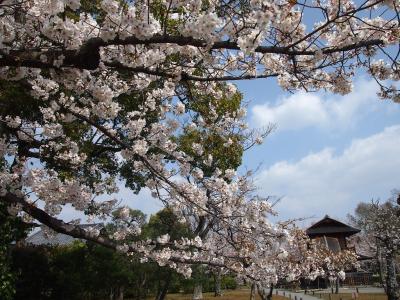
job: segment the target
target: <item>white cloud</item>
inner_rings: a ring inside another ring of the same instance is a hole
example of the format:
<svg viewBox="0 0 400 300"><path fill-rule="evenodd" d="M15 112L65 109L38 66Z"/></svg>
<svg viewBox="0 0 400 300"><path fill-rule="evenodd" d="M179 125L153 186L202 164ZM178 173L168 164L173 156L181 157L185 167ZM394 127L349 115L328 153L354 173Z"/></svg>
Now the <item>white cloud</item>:
<svg viewBox="0 0 400 300"><path fill-rule="evenodd" d="M151 191L147 188L143 188L138 195L133 193L130 189L125 187L121 185L119 186L120 190L117 198L122 200L121 205L127 205L134 209L138 209L145 213L148 216L155 213L164 208L163 204L160 200L155 198L151 196Z"/></svg>
<svg viewBox="0 0 400 300"><path fill-rule="evenodd" d="M376 95L379 87L372 81L360 80L356 82L353 92L345 96L335 95L320 92L314 93L298 92L285 98L281 98L274 104L267 103L260 105L255 105L252 109L252 113L251 117L252 121L257 127L261 126L265 126L271 123L277 124L278 130L297 130L313 126L326 129L333 128L348 128L348 126L354 125L362 116L371 111L377 109L379 102Z"/></svg>
<svg viewBox="0 0 400 300"><path fill-rule="evenodd" d="M399 153L400 145L400 125L385 128L382 132L363 139L354 140L349 147L340 154L335 154L333 149L327 148L319 152L310 154L295 162L281 161L262 171L257 177L257 184L260 188L260 192L265 195L284 196L281 202L276 208L283 218L316 216L321 217L326 214L343 217L348 213L352 213L358 202L380 198L384 200L389 195L391 190L400 187L400 157Z"/></svg>

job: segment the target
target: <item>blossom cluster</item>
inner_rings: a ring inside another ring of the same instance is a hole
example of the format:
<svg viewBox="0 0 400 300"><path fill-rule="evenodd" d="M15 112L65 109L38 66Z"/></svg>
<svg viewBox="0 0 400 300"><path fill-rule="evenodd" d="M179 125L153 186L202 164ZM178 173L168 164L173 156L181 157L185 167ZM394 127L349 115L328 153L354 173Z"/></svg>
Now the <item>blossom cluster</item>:
<svg viewBox="0 0 400 300"><path fill-rule="evenodd" d="M150 259L190 276L192 264L209 264L267 284L276 283L278 279L296 280L302 276L314 277L331 271L342 277L340 260L324 260L328 255L308 248L306 237L289 223L273 225L268 218L273 212L268 201L255 195L250 173L242 175L236 172L243 150L260 143L265 134L248 130L238 91L228 80L274 77L284 89L325 89L342 94L350 93L355 68L363 67L382 84L382 96L398 101L400 93L393 83L389 89L383 84L399 81L398 58L390 56L392 49L398 46L400 39L398 19L394 17L400 9L398 1L371 0L359 5L350 0L315 1L310 5L278 0L252 0L242 8L232 2L187 0L181 1L130 1L102 0L90 10L76 0L6 0L0 2L0 80L19 91L27 103L16 113L11 100L7 99L0 115L1 128L0 147L0 196L15 200L9 209L20 215L34 214L26 207L36 207L52 218L57 218L67 204L90 218L112 216L118 219L117 231L108 237L120 251L139 253L144 260ZM140 233L140 226L131 220L129 208L120 206L115 198L119 179L136 192L144 187L173 211L177 219L192 229L195 238L171 241L167 232L154 241L126 242L127 238ZM324 12L311 30L304 23L304 12ZM97 229L87 233L91 239L101 234ZM386 57L376 61L383 52Z"/></svg>

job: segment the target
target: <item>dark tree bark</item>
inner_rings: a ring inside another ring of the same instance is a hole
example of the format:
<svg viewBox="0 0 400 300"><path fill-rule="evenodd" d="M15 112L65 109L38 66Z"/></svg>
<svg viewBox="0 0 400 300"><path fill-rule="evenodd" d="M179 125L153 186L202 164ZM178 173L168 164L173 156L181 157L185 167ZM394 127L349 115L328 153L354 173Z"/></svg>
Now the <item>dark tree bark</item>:
<svg viewBox="0 0 400 300"><path fill-rule="evenodd" d="M202 288L202 284L200 280L196 280L195 284L194 289L192 300L201 300L203 299Z"/></svg>
<svg viewBox="0 0 400 300"><path fill-rule="evenodd" d="M116 299L119 300L123 300L124 298L124 288L123 286L119 286L117 290L118 294Z"/></svg>
<svg viewBox="0 0 400 300"><path fill-rule="evenodd" d="M214 295L215 297L219 297L222 296L221 281L221 272L220 270L216 270L218 271L214 272L214 286L215 284Z"/></svg>
<svg viewBox="0 0 400 300"><path fill-rule="evenodd" d="M112 287L110 290L109 298L110 300L114 300L114 290Z"/></svg>
<svg viewBox="0 0 400 300"><path fill-rule="evenodd" d="M251 300L255 300L256 298L256 290L257 288L255 282L253 282L251 286L250 299Z"/></svg>
<svg viewBox="0 0 400 300"><path fill-rule="evenodd" d="M386 294L386 285L384 281L383 269L382 260L382 255L379 243L377 241L377 261L379 270L379 274L380 282L381 285L384 289Z"/></svg>
<svg viewBox="0 0 400 300"><path fill-rule="evenodd" d="M387 291L386 291L388 298L388 300L400 300L400 288L396 278L395 263L395 256L393 252L389 250L387 254L386 255L387 272L386 279Z"/></svg>
<svg viewBox="0 0 400 300"><path fill-rule="evenodd" d="M163 35L156 35L145 40L141 40L134 36L127 37L122 40L118 38L108 41L104 41L100 38L96 37L88 40L77 50L71 50L57 49L46 51L49 62L42 62L39 56L45 52L42 51L36 51L32 49L10 51L10 53L2 53L0 60L0 67L8 66L11 67L26 67L44 69L55 68L53 61L61 55L65 57L61 67L71 67L89 70L94 70L98 68L100 61L100 47L124 45L142 45L146 46L154 44L174 44L182 46L208 47L207 41L190 37ZM315 56L315 50L298 50L294 47L288 46L258 46L253 52L265 54L267 53L284 54L294 56ZM384 45L384 41L380 39L375 39L356 42L352 44L338 47L326 47L322 49L322 54L331 54L371 47ZM216 41L210 49L240 50L236 42L230 41ZM147 68L138 67L135 72L152 73L156 75L154 71ZM117 69L123 67L120 63L111 62L106 65ZM158 75L162 76L169 75L161 71ZM191 80L197 80L194 76ZM185 74L188 78L192 76ZM255 75L248 78L255 78Z"/></svg>
<svg viewBox="0 0 400 300"><path fill-rule="evenodd" d="M339 277L336 277L335 288L335 294L338 294L339 292L339 279L340 281Z"/></svg>
<svg viewBox="0 0 400 300"><path fill-rule="evenodd" d="M273 292L273 285L271 284L268 296L267 297L268 300L272 300Z"/></svg>
<svg viewBox="0 0 400 300"><path fill-rule="evenodd" d="M158 292L156 297L155 300L164 300L166 296L170 285L172 274L173 273L169 272L162 287L161 288Z"/></svg>
<svg viewBox="0 0 400 300"><path fill-rule="evenodd" d="M260 288L259 286L258 290L258 293L261 299L262 300L272 300L272 298L273 286L271 285L268 292L267 293L267 288Z"/></svg>

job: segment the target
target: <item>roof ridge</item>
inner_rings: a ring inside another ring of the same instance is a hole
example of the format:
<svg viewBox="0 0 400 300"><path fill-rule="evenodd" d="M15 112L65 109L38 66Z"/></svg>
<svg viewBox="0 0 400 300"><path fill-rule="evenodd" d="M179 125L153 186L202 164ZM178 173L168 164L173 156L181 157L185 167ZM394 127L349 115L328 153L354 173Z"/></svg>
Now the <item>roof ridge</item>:
<svg viewBox="0 0 400 300"><path fill-rule="evenodd" d="M325 217L308 227L307 229L310 229L317 226L325 220L329 219L346 227L348 227L353 229L360 230L356 228L343 222L333 218L328 215L325 215Z"/></svg>

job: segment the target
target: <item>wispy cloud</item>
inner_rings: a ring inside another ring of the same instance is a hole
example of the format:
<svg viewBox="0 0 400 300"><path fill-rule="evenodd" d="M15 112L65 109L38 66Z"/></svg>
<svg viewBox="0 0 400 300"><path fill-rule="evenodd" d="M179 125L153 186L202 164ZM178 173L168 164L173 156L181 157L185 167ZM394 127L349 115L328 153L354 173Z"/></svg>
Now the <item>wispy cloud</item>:
<svg viewBox="0 0 400 300"><path fill-rule="evenodd" d="M358 202L389 196L391 189L399 188L400 168L400 125L385 128L382 132L375 134L363 139L355 139L342 153L338 154L331 148L326 148L319 152L310 154L295 162L281 161L262 171L257 177L257 185L261 188L260 192L265 195L284 196L282 201L276 209L285 217L295 217L322 216L327 213L342 216L351 213Z"/></svg>
<svg viewBox="0 0 400 300"><path fill-rule="evenodd" d="M297 130L309 127L316 127L324 129L331 129L346 128L355 124L366 114L377 109L379 105L376 94L378 88L374 81L360 80L355 83L354 91L346 96L334 95L320 92L316 93L312 93L298 92L287 97L281 98L274 103L267 103L260 105L256 105L252 108L251 120L256 127L268 125L271 122L277 125L279 131L286 130Z"/></svg>

